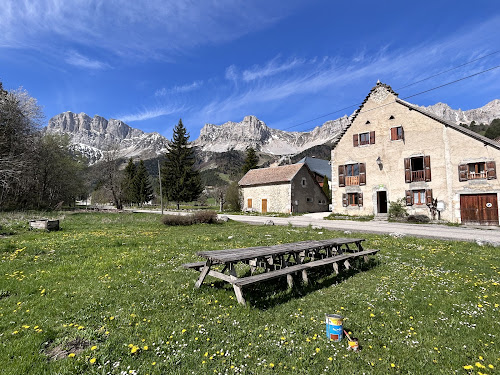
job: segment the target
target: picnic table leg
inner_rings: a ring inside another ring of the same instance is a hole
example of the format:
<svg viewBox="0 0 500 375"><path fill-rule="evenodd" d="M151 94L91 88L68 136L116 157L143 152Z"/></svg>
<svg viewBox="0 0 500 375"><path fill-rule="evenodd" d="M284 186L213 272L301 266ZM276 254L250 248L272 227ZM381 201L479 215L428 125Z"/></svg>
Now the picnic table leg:
<svg viewBox="0 0 500 375"><path fill-rule="evenodd" d="M234 284L233 283L233 287L238 303L245 305L245 300L243 296L242 288ZM238 279L236 272L236 270L234 268L233 264L231 264L229 270L231 279L235 280Z"/></svg>
<svg viewBox="0 0 500 375"><path fill-rule="evenodd" d="M195 285L196 288L200 288L206 276L210 270L212 264L210 260L207 260L206 264L205 265L201 271L201 273Z"/></svg>
<svg viewBox="0 0 500 375"><path fill-rule="evenodd" d="M336 274L338 275L339 273L338 263L336 261L334 264L333 262L333 267Z"/></svg>
<svg viewBox="0 0 500 375"><path fill-rule="evenodd" d="M344 265L347 270L350 268L350 264L348 260L347 259L344 261Z"/></svg>

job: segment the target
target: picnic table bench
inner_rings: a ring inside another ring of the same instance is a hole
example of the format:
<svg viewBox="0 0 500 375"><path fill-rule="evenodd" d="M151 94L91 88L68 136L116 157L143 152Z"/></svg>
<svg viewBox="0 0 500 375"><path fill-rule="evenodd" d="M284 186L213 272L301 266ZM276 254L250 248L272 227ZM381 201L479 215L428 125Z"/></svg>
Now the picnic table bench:
<svg viewBox="0 0 500 375"><path fill-rule="evenodd" d="M237 249L228 249L197 252L198 256L206 258L206 261L182 264L184 268L198 270L200 275L194 287L199 288L203 283L207 275L209 275L232 284L238 303L245 304L242 288L251 285L283 276L287 276L288 287L293 287L293 274L300 272L304 283L308 283L307 271L321 266L332 265L334 272L339 273L339 263L347 269L351 267L350 261L362 258L367 262L368 256L376 254L379 250L364 250L361 243L365 240L358 238L336 238L324 240L305 241L269 246L262 246ZM237 277L235 267L239 262L250 266L251 276ZM259 269L262 273L254 274Z"/></svg>

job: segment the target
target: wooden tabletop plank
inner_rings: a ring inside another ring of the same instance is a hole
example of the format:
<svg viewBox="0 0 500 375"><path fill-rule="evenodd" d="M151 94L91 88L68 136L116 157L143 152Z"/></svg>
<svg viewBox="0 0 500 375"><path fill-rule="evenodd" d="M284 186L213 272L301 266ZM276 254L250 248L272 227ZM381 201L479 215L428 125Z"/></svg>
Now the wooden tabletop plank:
<svg viewBox="0 0 500 375"><path fill-rule="evenodd" d="M199 256L221 263L240 261L261 257L283 255L281 254L294 253L309 250L316 250L325 247L341 246L347 244L355 244L364 241L364 239L356 238L332 238L334 239L318 240L312 240L283 244L268 246L261 246L236 249L230 249L206 251L202 251L197 253Z"/></svg>

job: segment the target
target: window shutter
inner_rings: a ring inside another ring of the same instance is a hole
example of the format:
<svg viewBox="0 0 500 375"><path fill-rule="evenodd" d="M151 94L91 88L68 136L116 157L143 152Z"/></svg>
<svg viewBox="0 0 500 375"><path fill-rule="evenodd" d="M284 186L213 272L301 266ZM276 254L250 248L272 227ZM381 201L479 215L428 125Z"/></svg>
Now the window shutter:
<svg viewBox="0 0 500 375"><path fill-rule="evenodd" d="M460 164L458 167L459 177L459 181L467 181L467 177L468 165L466 164Z"/></svg>
<svg viewBox="0 0 500 375"><path fill-rule="evenodd" d="M345 166L343 165L339 165L338 170L339 187L341 187L345 186Z"/></svg>
<svg viewBox="0 0 500 375"><path fill-rule="evenodd" d="M496 179L496 165L495 161L489 161L487 162L486 163L487 177L488 181L490 179Z"/></svg>
<svg viewBox="0 0 500 375"><path fill-rule="evenodd" d="M375 131L371 131L370 134L370 144L375 144Z"/></svg>
<svg viewBox="0 0 500 375"><path fill-rule="evenodd" d="M359 185L366 185L366 167L365 163L359 163Z"/></svg>
<svg viewBox="0 0 500 375"><path fill-rule="evenodd" d="M402 136L401 134L403 142L405 141L405 136L404 129L401 125L401 130Z"/></svg>
<svg viewBox="0 0 500 375"><path fill-rule="evenodd" d="M406 158L404 159L405 177L405 181L406 183L410 183L411 181L411 163L410 158Z"/></svg>
<svg viewBox="0 0 500 375"><path fill-rule="evenodd" d="M406 199L406 205L409 206L413 205L413 195L411 190L407 190L405 191Z"/></svg>
<svg viewBox="0 0 500 375"><path fill-rule="evenodd" d="M347 195L348 194L344 193L342 195L342 203L343 207L347 207L348 203L347 199Z"/></svg>
<svg viewBox="0 0 500 375"><path fill-rule="evenodd" d="M430 157L431 156L427 155L425 156L424 157L424 163L425 177L425 181L427 182L431 181L431 170L430 161Z"/></svg>
<svg viewBox="0 0 500 375"><path fill-rule="evenodd" d="M361 207L363 206L363 193L358 193L358 206Z"/></svg>
<svg viewBox="0 0 500 375"><path fill-rule="evenodd" d="M425 192L426 200L426 204L428 205L432 205L433 198L432 193L432 189L426 189Z"/></svg>
<svg viewBox="0 0 500 375"><path fill-rule="evenodd" d="M354 134L353 137L353 146L356 147L358 146L358 134Z"/></svg>
<svg viewBox="0 0 500 375"><path fill-rule="evenodd" d="M394 127L390 129L391 131L391 140L397 140L397 129L398 128Z"/></svg>

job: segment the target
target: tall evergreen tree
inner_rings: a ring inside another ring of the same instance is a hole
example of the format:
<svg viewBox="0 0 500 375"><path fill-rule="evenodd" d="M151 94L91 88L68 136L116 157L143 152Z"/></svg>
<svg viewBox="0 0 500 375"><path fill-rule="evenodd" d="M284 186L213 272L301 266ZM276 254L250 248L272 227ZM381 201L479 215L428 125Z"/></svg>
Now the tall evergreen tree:
<svg viewBox="0 0 500 375"><path fill-rule="evenodd" d="M134 178L135 201L142 207L142 204L150 201L153 197L153 190L150 181L148 172L142 159L141 159L138 166L137 165L136 172Z"/></svg>
<svg viewBox="0 0 500 375"><path fill-rule="evenodd" d="M162 179L162 183L165 188L164 192L168 200L176 202L178 210L181 202L189 202L197 199L203 191L203 188L199 174L194 168L195 159L194 152L188 145L189 137L181 119L174 129L172 141L167 147L166 158L163 168Z"/></svg>
<svg viewBox="0 0 500 375"><path fill-rule="evenodd" d="M137 169L134 163L132 158L130 158L126 167L124 171L124 176L122 185L123 199L123 203L138 203L137 199L137 193L135 185L135 181L136 173Z"/></svg>
<svg viewBox="0 0 500 375"><path fill-rule="evenodd" d="M259 160L255 150L253 147L248 147L246 157L242 170L245 175L249 170L257 168L258 160Z"/></svg>

